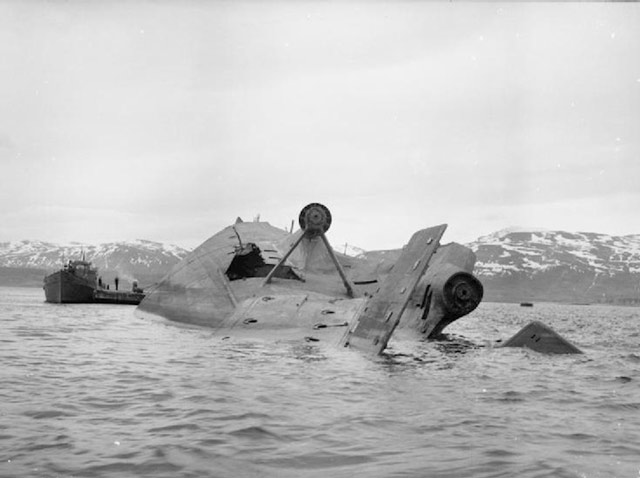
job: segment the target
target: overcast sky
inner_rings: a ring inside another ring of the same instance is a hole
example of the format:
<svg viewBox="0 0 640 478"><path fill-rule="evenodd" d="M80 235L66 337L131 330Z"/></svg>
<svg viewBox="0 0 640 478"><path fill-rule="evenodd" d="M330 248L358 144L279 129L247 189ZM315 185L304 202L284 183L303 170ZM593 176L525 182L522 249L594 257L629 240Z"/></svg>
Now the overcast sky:
<svg viewBox="0 0 640 478"><path fill-rule="evenodd" d="M35 239L58 242L101 242L141 238L194 247L239 216L250 221L257 215L279 227L287 227L305 204L320 201L331 209L334 221L328 236L335 247L346 242L368 249L401 247L415 230L444 222L450 225L444 241L466 242L509 225L615 234L640 234L640 4L620 3L481 3L284 1L280 2L148 1L15 1L0 2L0 241Z"/></svg>

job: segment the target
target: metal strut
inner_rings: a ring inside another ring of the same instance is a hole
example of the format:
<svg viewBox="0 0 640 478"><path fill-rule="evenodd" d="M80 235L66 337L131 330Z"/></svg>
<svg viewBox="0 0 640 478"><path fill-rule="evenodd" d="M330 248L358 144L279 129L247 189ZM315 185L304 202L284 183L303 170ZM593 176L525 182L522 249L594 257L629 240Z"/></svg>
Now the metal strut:
<svg viewBox="0 0 640 478"><path fill-rule="evenodd" d="M262 286L264 286L269 283L270 283L273 276L276 272L284 263L291 254L304 238L305 236L304 234L299 237L285 255L280 260L271 270L268 274L263 282Z"/></svg>
<svg viewBox="0 0 640 478"><path fill-rule="evenodd" d="M349 297L354 298L354 293L353 288L350 283L344 272L333 251L323 231L320 236L333 262L336 267L346 289Z"/></svg>
<svg viewBox="0 0 640 478"><path fill-rule="evenodd" d="M324 205L317 203L312 203L303 208L299 216L299 223L304 232L295 242L284 256L273 268L266 277L263 283L263 286L271 282L271 279L305 237L309 239L320 236L340 276L347 291L348 296L354 298L354 290L332 249L325 233L329 228L331 224L331 213Z"/></svg>

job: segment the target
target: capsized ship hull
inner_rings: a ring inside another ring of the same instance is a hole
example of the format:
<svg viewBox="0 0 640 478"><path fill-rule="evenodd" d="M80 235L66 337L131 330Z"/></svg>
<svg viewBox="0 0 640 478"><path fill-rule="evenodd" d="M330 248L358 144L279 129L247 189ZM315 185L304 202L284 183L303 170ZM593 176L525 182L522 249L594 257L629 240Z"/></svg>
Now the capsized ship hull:
<svg viewBox="0 0 640 478"><path fill-rule="evenodd" d="M472 274L475 256L468 248L458 245L439 246L446 225L421 230L415 233L393 263L343 255L332 250L324 233L331 223L331 215L323 205L312 203L302 210L299 221L301 228L293 234L264 222L237 222L214 235L184 258L140 303L136 312L156 314L171 320L210 327L222 337L272 335L309 341L328 341L337 345L356 348L375 354L382 352L394 331L400 324L418 336L436 336L448 324L475 309L482 297L482 285Z"/></svg>

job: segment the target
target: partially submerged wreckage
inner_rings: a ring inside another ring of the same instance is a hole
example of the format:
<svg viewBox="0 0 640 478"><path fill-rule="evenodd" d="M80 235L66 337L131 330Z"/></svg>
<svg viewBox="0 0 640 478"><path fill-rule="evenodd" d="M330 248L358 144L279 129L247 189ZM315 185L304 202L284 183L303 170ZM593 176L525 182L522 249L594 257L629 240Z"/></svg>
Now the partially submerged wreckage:
<svg viewBox="0 0 640 478"><path fill-rule="evenodd" d="M455 243L440 246L446 224L417 231L395 259L352 257L334 252L325 234L333 221L330 211L322 204L312 203L303 208L299 215L299 230L293 234L264 222L236 222L210 238L184 258L140 303L138 310L159 315L174 321L211 327L223 337L236 337L274 334L279 338L328 342L376 355L382 353L395 330L400 328L418 337L435 338L452 322L475 310L483 296L483 284L472 274L476 255L468 248Z"/></svg>

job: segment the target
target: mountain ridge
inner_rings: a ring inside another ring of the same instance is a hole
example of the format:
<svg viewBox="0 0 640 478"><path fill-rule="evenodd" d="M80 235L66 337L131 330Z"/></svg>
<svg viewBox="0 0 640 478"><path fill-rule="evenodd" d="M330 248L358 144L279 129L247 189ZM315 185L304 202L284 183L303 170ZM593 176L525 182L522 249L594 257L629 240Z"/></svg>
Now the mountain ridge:
<svg viewBox="0 0 640 478"><path fill-rule="evenodd" d="M180 261L189 251L178 246L142 239L131 241L121 241L98 244L89 244L77 242L59 244L36 240L28 240L5 242L0 243L0 266L3 270L0 276L0 285L33 285L33 271L38 270L43 275L59 269L70 260L78 260L84 257L96 266L105 281L111 281L117 276L125 285L137 281L142 284L150 284L158 280L169 271L171 267ZM16 273L23 276L21 280L16 279Z"/></svg>
<svg viewBox="0 0 640 478"><path fill-rule="evenodd" d="M640 233L620 236L589 232L572 232L552 230L516 231L506 229L481 237L467 245L476 253L477 259L475 272L485 286L487 300L501 301L538 300L583 303L616 303L640 305Z"/></svg>
<svg viewBox="0 0 640 478"><path fill-rule="evenodd" d="M485 286L485 300L505 302L538 301L551 301L577 303L616 303L640 305L640 234L616 235L588 232L572 232L534 228L510 227L485 235L466 245L476 253L477 259L474 272ZM51 242L26 240L0 243L0 285L41 285L41 278L45 273L57 270L70 259L80 259L83 254L98 267L105 280L112 280L117 276L125 283L136 280L145 286L156 282L190 251L175 245L142 239L132 241L116 241L96 245L81 243L56 244ZM336 248L341 252L387 262L399 255L400 249L384 251L366 251L354 246L345 244Z"/></svg>

